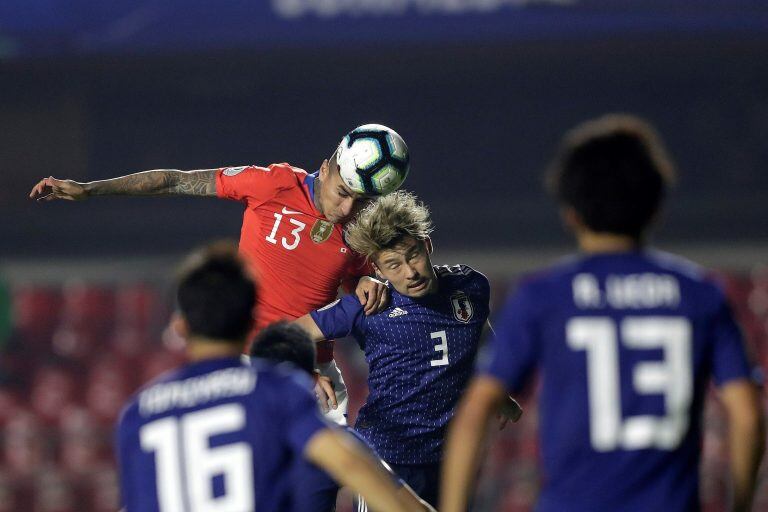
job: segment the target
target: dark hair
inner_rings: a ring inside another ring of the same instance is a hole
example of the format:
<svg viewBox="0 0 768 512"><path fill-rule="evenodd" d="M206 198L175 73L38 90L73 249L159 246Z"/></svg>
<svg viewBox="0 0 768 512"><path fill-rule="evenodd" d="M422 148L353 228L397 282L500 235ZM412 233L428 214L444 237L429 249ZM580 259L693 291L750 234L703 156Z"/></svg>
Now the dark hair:
<svg viewBox="0 0 768 512"><path fill-rule="evenodd" d="M560 202L573 208L591 231L627 235L640 239L662 203L668 187L674 182L675 170L659 136L649 123L634 116L623 114L610 114L581 124L567 133L563 139L558 153L547 175L549 189Z"/></svg>
<svg viewBox="0 0 768 512"><path fill-rule="evenodd" d="M306 332L299 326L282 321L270 325L260 331L254 339L250 352L251 357L265 359L276 363L289 362L310 374L314 373L315 366L316 352L314 343Z"/></svg>
<svg viewBox="0 0 768 512"><path fill-rule="evenodd" d="M256 285L239 256L235 245L228 242L220 242L206 247L197 251L187 258L181 267L178 276L177 301L178 308L188 324L192 335L213 339L219 339L240 342L245 338L253 324L253 315L257 292Z"/></svg>

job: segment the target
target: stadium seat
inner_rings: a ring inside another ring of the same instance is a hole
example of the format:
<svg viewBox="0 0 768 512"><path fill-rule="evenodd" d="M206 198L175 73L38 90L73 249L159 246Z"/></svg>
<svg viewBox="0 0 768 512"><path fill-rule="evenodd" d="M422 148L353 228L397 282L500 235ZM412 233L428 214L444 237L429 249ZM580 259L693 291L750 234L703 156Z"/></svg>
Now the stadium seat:
<svg viewBox="0 0 768 512"><path fill-rule="evenodd" d="M78 387L73 374L61 366L48 365L38 368L33 379L29 399L30 406L37 416L47 425L53 425L58 424L62 411L76 401Z"/></svg>
<svg viewBox="0 0 768 512"><path fill-rule="evenodd" d="M14 476L23 477L31 475L52 459L50 447L50 438L45 435L45 431L42 424L31 410L18 409L13 418L9 420L3 429L2 443L3 447L3 467Z"/></svg>
<svg viewBox="0 0 768 512"><path fill-rule="evenodd" d="M13 311L13 325L22 343L28 347L34 347L36 351L46 350L50 345L51 337L59 321L62 300L60 290L50 286L27 285L14 287L12 291Z"/></svg>
<svg viewBox="0 0 768 512"><path fill-rule="evenodd" d="M44 468L36 474L33 483L34 512L81 512L83 508L83 501L78 488L77 481L57 468Z"/></svg>
<svg viewBox="0 0 768 512"><path fill-rule="evenodd" d="M81 407L73 406L66 409L62 414L59 429L59 452L58 456L59 466L64 470L72 474L80 475L90 471L95 464L105 460L109 460L111 451L109 429L100 428L96 421L88 410Z"/></svg>
<svg viewBox="0 0 768 512"><path fill-rule="evenodd" d="M122 359L110 357L103 357L93 362L90 366L87 383L84 394L86 406L98 423L109 426L114 424L118 417L122 406L134 387L133 381L130 377L130 367L124 366Z"/></svg>

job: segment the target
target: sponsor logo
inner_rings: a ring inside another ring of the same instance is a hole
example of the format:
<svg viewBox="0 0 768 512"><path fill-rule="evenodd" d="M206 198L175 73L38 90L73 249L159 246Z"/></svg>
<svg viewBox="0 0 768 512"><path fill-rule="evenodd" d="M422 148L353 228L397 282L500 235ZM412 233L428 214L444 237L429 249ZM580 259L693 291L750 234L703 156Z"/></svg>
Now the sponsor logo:
<svg viewBox="0 0 768 512"><path fill-rule="evenodd" d="M409 314L408 313L407 311L402 309L396 306L388 316L389 318L393 318L405 315Z"/></svg>
<svg viewBox="0 0 768 512"><path fill-rule="evenodd" d="M328 240L332 234L334 225L330 222L325 220L318 219L314 224L310 232L310 236L314 243L322 243Z"/></svg>
<svg viewBox="0 0 768 512"><path fill-rule="evenodd" d="M455 319L464 323L468 323L471 319L474 313L472 304L468 296L464 292L460 291L453 294L450 299Z"/></svg>
<svg viewBox="0 0 768 512"><path fill-rule="evenodd" d="M283 207L282 210L282 214L286 215L301 214L302 212L291 210L290 210L285 207Z"/></svg>
<svg viewBox="0 0 768 512"><path fill-rule="evenodd" d="M234 176L242 172L246 167L247 166L241 166L239 167L230 167L223 170L223 174L227 176Z"/></svg>

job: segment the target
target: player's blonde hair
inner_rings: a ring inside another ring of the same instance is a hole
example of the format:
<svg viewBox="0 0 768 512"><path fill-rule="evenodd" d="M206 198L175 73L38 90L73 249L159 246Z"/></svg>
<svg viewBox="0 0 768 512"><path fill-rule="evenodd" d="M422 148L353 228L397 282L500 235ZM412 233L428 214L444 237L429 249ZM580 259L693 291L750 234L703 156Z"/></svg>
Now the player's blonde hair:
<svg viewBox="0 0 768 512"><path fill-rule="evenodd" d="M347 225L346 238L347 242L353 250L365 256L369 259L382 250L389 249L395 246L407 236L420 240L426 239L433 230L429 209L412 193L400 190L377 198L357 215L356 219Z"/></svg>

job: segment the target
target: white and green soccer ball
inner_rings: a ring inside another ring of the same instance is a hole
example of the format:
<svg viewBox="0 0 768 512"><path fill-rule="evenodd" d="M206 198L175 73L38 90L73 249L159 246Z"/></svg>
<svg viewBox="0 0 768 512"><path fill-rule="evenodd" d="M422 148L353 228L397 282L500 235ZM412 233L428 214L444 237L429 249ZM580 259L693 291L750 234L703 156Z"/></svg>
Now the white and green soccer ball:
<svg viewBox="0 0 768 512"><path fill-rule="evenodd" d="M384 125L376 124L367 124L358 127L350 132L342 139L336 154L341 176L345 184L355 192L371 196L385 195L399 188L409 172L409 154L407 146L398 133Z"/></svg>

